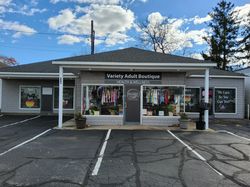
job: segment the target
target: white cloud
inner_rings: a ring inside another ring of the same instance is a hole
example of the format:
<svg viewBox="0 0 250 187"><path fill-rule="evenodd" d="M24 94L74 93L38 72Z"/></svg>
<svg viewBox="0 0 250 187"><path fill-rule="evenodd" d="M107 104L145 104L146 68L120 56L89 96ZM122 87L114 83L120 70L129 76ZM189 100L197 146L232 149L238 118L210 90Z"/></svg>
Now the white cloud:
<svg viewBox="0 0 250 187"><path fill-rule="evenodd" d="M242 6L238 6L233 9L237 12L236 13L238 20L240 20L240 24L243 25L248 24L247 19L247 15L250 14L250 4L246 4Z"/></svg>
<svg viewBox="0 0 250 187"><path fill-rule="evenodd" d="M13 0L0 0L0 6L8 6L12 1Z"/></svg>
<svg viewBox="0 0 250 187"><path fill-rule="evenodd" d="M64 27L65 26L69 25L71 23L75 20L75 16L71 10L69 9L65 9L61 11L60 11L59 15L55 17L50 18L48 19L48 23L50 28L56 30Z"/></svg>
<svg viewBox="0 0 250 187"><path fill-rule="evenodd" d="M206 29L203 29L199 30L193 30L187 31L186 36L188 39L192 40L195 44L200 45L202 45L206 43L204 39L202 38L206 36L207 36L207 31Z"/></svg>
<svg viewBox="0 0 250 187"><path fill-rule="evenodd" d="M90 26L91 20L94 20L94 27L97 40L101 37L107 37L106 41L110 44L120 36L121 41L126 41L125 35L128 30L132 28L135 19L134 14L131 10L127 10L117 5L100 5L94 4L96 5L91 5L87 8L84 9L85 14L79 16L79 7L75 10L66 9L61 11L57 16L49 18L48 21L49 27L54 30L67 33L73 35L90 35ZM112 35L114 38L113 40L111 39Z"/></svg>
<svg viewBox="0 0 250 187"><path fill-rule="evenodd" d="M21 24L17 22L13 22L5 21L1 19L0 20L0 27L5 30L10 30L15 31L15 34L12 36L15 38L17 38L23 35L29 36L35 34L36 32L36 30L32 28L25 25Z"/></svg>
<svg viewBox="0 0 250 187"><path fill-rule="evenodd" d="M125 34L119 33L112 33L109 35L108 36L105 41L105 45L106 43L109 47L110 46L118 44L123 44L129 41L130 41L134 40Z"/></svg>
<svg viewBox="0 0 250 187"><path fill-rule="evenodd" d="M147 19L150 24L154 25L158 23L162 23L163 20L164 22L165 17L163 16L158 12L155 12L151 13L148 17L148 19Z"/></svg>
<svg viewBox="0 0 250 187"><path fill-rule="evenodd" d="M184 24L189 23L194 21L190 19L172 18L168 18L168 23L165 24L163 28L167 30L166 41L166 51L170 53L174 52L175 51L182 50L186 48L190 48L194 46L195 45L201 45L205 44L203 37L207 35L206 33L206 29L196 30L189 30L187 27L186 29ZM149 25L148 26L149 29L154 27L155 24L162 23L166 17L162 16L159 12L154 12L149 15L148 18ZM145 34L144 36L141 37L145 37ZM140 32L140 30L137 31Z"/></svg>
<svg viewBox="0 0 250 187"><path fill-rule="evenodd" d="M203 56L199 53L194 53L189 56L192 58L194 58L200 60L204 60Z"/></svg>
<svg viewBox="0 0 250 187"><path fill-rule="evenodd" d="M23 5L22 7L15 9L9 9L8 12L11 13L16 13L28 16L32 16L37 13L42 13L47 11L47 9L43 8L44 9L32 8L27 5Z"/></svg>
<svg viewBox="0 0 250 187"><path fill-rule="evenodd" d="M82 41L82 39L78 37L70 35L63 35L59 37L58 38L58 44L66 44L71 45L75 43L78 43Z"/></svg>
<svg viewBox="0 0 250 187"><path fill-rule="evenodd" d="M108 5L113 4L119 4L120 2L120 0L50 0L51 3L55 4L59 2L70 2L79 3L94 4L110 4Z"/></svg>
<svg viewBox="0 0 250 187"><path fill-rule="evenodd" d="M193 22L195 25L200 24L202 24L211 20L212 19L210 15L208 15L204 17L195 16L195 17L190 19L192 22L193 20Z"/></svg>

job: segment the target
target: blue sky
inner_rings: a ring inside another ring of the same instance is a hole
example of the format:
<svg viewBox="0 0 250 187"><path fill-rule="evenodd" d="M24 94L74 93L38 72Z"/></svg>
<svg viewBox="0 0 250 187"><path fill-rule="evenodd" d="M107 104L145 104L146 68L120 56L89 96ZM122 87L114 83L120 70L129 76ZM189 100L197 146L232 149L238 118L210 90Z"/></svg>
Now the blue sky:
<svg viewBox="0 0 250 187"><path fill-rule="evenodd" d="M205 21L210 19L206 16L219 1L215 0L17 0L0 0L0 55L13 57L21 64L36 62L40 61L90 53L90 49L88 35L90 31L90 21L92 18L95 22L96 38L96 52L106 51L128 47L143 47L138 38L141 34L135 23L148 19L152 22L155 20L160 20L164 17L168 17L172 19L175 36L182 41L172 53L182 55L197 57L200 52L207 50L206 44L201 40L207 30ZM246 0L231 0L235 5L236 9L240 11L240 15L244 17L245 13L250 10L250 3Z"/></svg>

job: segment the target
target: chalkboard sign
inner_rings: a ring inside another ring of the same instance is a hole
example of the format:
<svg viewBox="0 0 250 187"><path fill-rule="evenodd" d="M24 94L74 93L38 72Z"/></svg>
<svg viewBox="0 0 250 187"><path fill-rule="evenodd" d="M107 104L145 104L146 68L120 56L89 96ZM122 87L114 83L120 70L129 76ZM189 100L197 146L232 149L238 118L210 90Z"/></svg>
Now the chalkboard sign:
<svg viewBox="0 0 250 187"><path fill-rule="evenodd" d="M222 88L224 89L215 89L215 112L218 113L235 113L236 111L235 98L236 94L236 90L234 89L228 89Z"/></svg>

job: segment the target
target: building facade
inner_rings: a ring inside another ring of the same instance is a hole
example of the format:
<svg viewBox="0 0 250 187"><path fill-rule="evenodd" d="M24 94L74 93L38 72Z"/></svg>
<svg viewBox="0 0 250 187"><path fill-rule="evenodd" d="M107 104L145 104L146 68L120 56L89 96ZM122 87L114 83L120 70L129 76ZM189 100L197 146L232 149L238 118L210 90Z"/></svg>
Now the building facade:
<svg viewBox="0 0 250 187"><path fill-rule="evenodd" d="M207 62L194 59L162 54L135 48L129 48L121 50L74 57L50 61L5 68L0 71L0 76L3 80L2 107L2 113L10 113L59 114L59 126L61 114L72 114L80 112L87 116L87 123L91 125L108 125L112 124L117 125L132 124L153 125L170 125L178 123L180 113L185 112L191 117L198 118L201 103L209 103L209 107L205 114L205 122L209 117L222 118L244 118L245 93L244 76L241 74L223 71L215 69L216 64L211 62Z"/></svg>

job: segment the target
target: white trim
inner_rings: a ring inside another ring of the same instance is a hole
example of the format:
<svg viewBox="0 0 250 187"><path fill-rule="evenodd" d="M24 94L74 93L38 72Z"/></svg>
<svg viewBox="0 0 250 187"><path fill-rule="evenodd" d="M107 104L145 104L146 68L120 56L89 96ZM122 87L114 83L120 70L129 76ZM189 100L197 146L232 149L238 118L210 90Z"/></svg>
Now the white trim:
<svg viewBox="0 0 250 187"><path fill-rule="evenodd" d="M73 88L73 108L68 108L66 109L64 108L62 109L66 111L75 110L75 86L64 86L63 89L66 88ZM55 108L54 102L55 100L55 95L56 97L55 93L55 89L58 88L58 93L59 91L59 86L53 86L53 109L54 111L58 111L59 107L58 105L58 108ZM59 101L59 97L58 100ZM59 104L59 102L57 103Z"/></svg>
<svg viewBox="0 0 250 187"><path fill-rule="evenodd" d="M42 92L41 86L37 85L19 85L19 110L25 110L29 111L27 110L40 111L41 109L42 100L41 102L42 98L41 90ZM39 94L40 97L40 105L39 106L41 107L37 108L21 108L21 87L35 87L40 89L40 93L39 91L40 95Z"/></svg>
<svg viewBox="0 0 250 187"><path fill-rule="evenodd" d="M214 87L214 114L219 115L228 115L237 114L237 110L238 112L237 107L238 106L237 99L237 87ZM219 113L215 111L215 102L216 104L215 97L215 89L235 89L235 113Z"/></svg>
<svg viewBox="0 0 250 187"><path fill-rule="evenodd" d="M159 66L164 67L204 67L215 67L216 65L216 63L201 63L203 62L197 63L185 63L187 62L179 63L172 62L168 63L164 62L163 63L155 62L103 62L85 61L52 61L52 64L67 66L68 64L70 67L79 66L89 66L87 65L94 66L113 66L115 65L129 67L133 66L144 67L148 66L149 67L155 67Z"/></svg>
<svg viewBox="0 0 250 187"><path fill-rule="evenodd" d="M59 73L32 73L26 72L28 73L24 72L0 72L0 77L5 78L11 77L16 78L20 77L21 78L37 78L35 77L40 78L57 78L59 77ZM72 73L64 73L65 78L71 78L73 79L78 77L76 76Z"/></svg>
<svg viewBox="0 0 250 187"><path fill-rule="evenodd" d="M63 120L63 95L64 79L64 68L61 66L59 66L59 80L58 78L59 84L59 90L58 95L59 93L58 101L59 105L58 110L58 127L61 128L62 128Z"/></svg>
<svg viewBox="0 0 250 187"><path fill-rule="evenodd" d="M236 78L234 79L242 78L246 78L243 76L234 76L220 75L209 75L209 78ZM191 75L188 77L197 78L204 78L204 75Z"/></svg>
<svg viewBox="0 0 250 187"><path fill-rule="evenodd" d="M121 86L123 89L123 96L124 94L124 85L122 84L108 84L104 83L106 84L99 83L101 84L93 83L95 84L87 83L82 83L81 86L81 114L83 110L83 98L82 100L83 96L83 87L86 86ZM123 104L123 114L121 115L84 115L87 117L91 116L92 118L92 116L95 117L106 117L104 116L111 117L123 117L123 119L125 115L124 114L124 97L122 97L123 102L122 106Z"/></svg>
<svg viewBox="0 0 250 187"><path fill-rule="evenodd" d="M141 96L140 99L141 97L140 102L140 125L144 124L143 123L143 113L142 115L143 107L143 85L140 86L141 91L140 89L141 93L140 91Z"/></svg>

